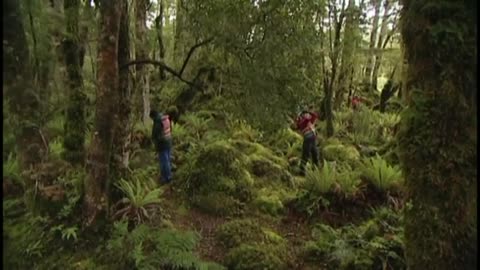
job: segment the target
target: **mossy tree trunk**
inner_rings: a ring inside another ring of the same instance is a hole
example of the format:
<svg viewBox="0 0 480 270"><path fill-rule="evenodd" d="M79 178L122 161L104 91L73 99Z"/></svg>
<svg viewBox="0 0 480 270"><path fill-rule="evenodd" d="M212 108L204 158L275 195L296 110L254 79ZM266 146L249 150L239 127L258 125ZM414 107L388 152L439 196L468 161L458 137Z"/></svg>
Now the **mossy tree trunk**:
<svg viewBox="0 0 480 270"><path fill-rule="evenodd" d="M370 36L369 50L367 58L367 62L365 68L364 78L363 82L367 90L369 90L371 86L370 85L370 79L372 74L374 62L374 52L375 46L377 39L378 28L380 11L382 0L374 0L374 15L372 23L372 28Z"/></svg>
<svg viewBox="0 0 480 270"><path fill-rule="evenodd" d="M63 42L65 58L65 62L67 73L68 97L69 99L66 112L64 146L65 150L64 155L64 159L74 164L83 164L85 157L84 147L86 127L85 114L86 96L83 89L83 80L81 66L83 59L82 47L80 45L79 32L80 0L65 0L64 5L66 24L66 36Z"/></svg>
<svg viewBox="0 0 480 270"><path fill-rule="evenodd" d="M135 34L136 38L135 51L135 55L136 59L140 60L148 58L147 39L146 17L148 0L135 0ZM143 122L145 123L149 122L150 101L150 93L148 77L147 72L147 66L141 65L136 65L136 92L140 94L141 92L141 109L142 107L141 113Z"/></svg>
<svg viewBox="0 0 480 270"><path fill-rule="evenodd" d="M377 45L377 49L374 55L374 62L373 67L370 84L371 88L375 91L377 88L378 74L382 59L383 51L388 43L395 30L395 26L392 27L392 31L387 34L389 20L391 8L391 0L385 0L384 5L384 11L380 28L380 31L378 37ZM393 20L394 24L396 20Z"/></svg>
<svg viewBox="0 0 480 270"><path fill-rule="evenodd" d="M120 1L116 0L104 0L100 2L99 38L97 62L98 62L95 118L92 142L89 148L87 162L87 168L88 174L86 178L84 204L84 212L87 226L94 224L97 220L107 210L108 199L106 192L108 185L110 161L111 161L112 145L117 118L116 111L118 107L118 42L120 19Z"/></svg>
<svg viewBox="0 0 480 270"><path fill-rule="evenodd" d="M337 8L335 4L329 3L329 20L333 14L334 26L333 45L331 40L332 36L331 29L329 29L330 44L332 44L330 50L331 70L329 78L325 84L325 97L324 101L326 125L327 137L331 137L334 133L333 116L333 98L334 94L335 82L337 77L340 51L340 41L341 33L343 22L345 18L345 0L343 0L341 4L341 9L337 17Z"/></svg>
<svg viewBox="0 0 480 270"><path fill-rule="evenodd" d="M406 253L408 268L412 270L423 269L476 269L476 188L477 168L476 145L476 103L474 99L476 91L476 27L475 10L465 4L476 5L473 1L449 0L403 0L401 31L405 48L405 55L408 62L406 78L406 87L409 94L409 107L402 118L401 128L398 136L408 195L408 200L405 216Z"/></svg>
<svg viewBox="0 0 480 270"><path fill-rule="evenodd" d="M162 0L160 0L159 3L159 14L155 19L155 26L157 37L159 49L159 60L163 62L165 62L165 48L163 35L163 31L164 25L163 26L164 10L164 4ZM165 71L162 67L158 67L159 69L160 80L164 80L166 79L166 75Z"/></svg>
<svg viewBox="0 0 480 270"><path fill-rule="evenodd" d="M131 89L131 79L129 75L129 69L119 69L119 95L118 120L115 127L114 148L112 160L112 172L113 174L112 181L116 181L125 175L128 167L130 152L131 130L132 126L131 115L132 100ZM119 67L129 62L130 60L130 49L129 26L128 5L128 1L124 0L121 0L121 14L118 47L118 63Z"/></svg>
<svg viewBox="0 0 480 270"><path fill-rule="evenodd" d="M334 109L339 109L342 103L345 99L344 96L348 89L350 84L351 78L349 77L353 76L354 63L353 59L355 54L356 48L356 44L358 43L357 32L359 13L358 7L355 4L355 0L349 0L348 8L346 10L346 16L344 36L343 40L342 55L338 83L338 88L335 94Z"/></svg>
<svg viewBox="0 0 480 270"><path fill-rule="evenodd" d="M8 104L16 123L15 132L20 164L25 169L37 162L40 161L45 152L44 144L38 123L39 119L40 102L33 86L33 71L31 65L28 46L23 23L23 18L20 8L20 1L12 0L5 0L3 3L3 76L4 96Z"/></svg>

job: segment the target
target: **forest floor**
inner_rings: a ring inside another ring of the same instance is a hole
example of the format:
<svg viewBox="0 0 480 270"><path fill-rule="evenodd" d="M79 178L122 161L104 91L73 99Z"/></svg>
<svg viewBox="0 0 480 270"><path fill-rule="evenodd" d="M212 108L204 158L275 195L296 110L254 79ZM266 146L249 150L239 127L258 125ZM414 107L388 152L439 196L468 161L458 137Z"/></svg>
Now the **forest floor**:
<svg viewBox="0 0 480 270"><path fill-rule="evenodd" d="M186 231L195 231L201 235L201 239L197 247L196 252L200 258L221 263L228 251L218 242L215 236L220 226L229 221L237 218L235 217L221 217L212 215L190 206L182 199L182 195L177 192L170 184L163 194L163 210L169 220L175 228ZM306 241L311 240L311 232L312 226L315 222L307 220L301 215L290 210L284 215L276 218L256 213L246 213L241 217L255 220L260 226L269 228L287 240L289 269L307 270L314 269L321 269L320 266L312 266L305 262L301 255L302 248ZM323 215L314 220L322 219L331 223L343 223L339 216L331 213L324 213Z"/></svg>

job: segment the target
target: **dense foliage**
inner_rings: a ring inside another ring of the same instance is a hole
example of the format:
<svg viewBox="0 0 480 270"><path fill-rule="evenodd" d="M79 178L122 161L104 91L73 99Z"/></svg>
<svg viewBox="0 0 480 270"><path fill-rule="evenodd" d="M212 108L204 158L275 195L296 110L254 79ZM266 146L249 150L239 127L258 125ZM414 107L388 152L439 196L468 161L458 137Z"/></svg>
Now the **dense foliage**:
<svg viewBox="0 0 480 270"><path fill-rule="evenodd" d="M5 1L4 6L4 93L3 168L4 268L9 269L408 269L467 269L476 264L476 152L476 117L474 64L476 31L468 24L473 17L468 1L329 0L191 1L185 0ZM161 186L159 160L151 139L153 124L149 116L150 108L169 115L173 123L172 182ZM305 176L300 173L303 135L295 130L294 119L306 108L319 114L315 127L321 166L307 163ZM352 97L360 97L360 103L353 106Z"/></svg>

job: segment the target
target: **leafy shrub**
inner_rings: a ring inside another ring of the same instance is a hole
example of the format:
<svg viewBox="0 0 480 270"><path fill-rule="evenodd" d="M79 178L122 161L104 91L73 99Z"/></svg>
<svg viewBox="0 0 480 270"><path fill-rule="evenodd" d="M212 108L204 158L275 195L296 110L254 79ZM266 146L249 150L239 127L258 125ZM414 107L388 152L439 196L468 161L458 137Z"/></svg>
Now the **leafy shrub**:
<svg viewBox="0 0 480 270"><path fill-rule="evenodd" d="M193 252L199 239L199 235L190 231L184 232L168 229L161 229L149 227L145 224L141 224L130 232L128 230L128 224L125 222L115 222L111 239L107 243L108 255L107 260L117 269L211 269L213 270L226 268L214 263L205 262L196 257Z"/></svg>
<svg viewBox="0 0 480 270"><path fill-rule="evenodd" d="M228 269L237 270L275 270L286 269L285 263L282 259L281 253L277 252L278 248L265 245L253 245L243 244L239 246L230 250L225 259L225 263Z"/></svg>
<svg viewBox="0 0 480 270"><path fill-rule="evenodd" d="M402 180L402 172L398 166L392 166L387 163L384 159L377 154L375 157L365 159L362 161L361 168L362 176L374 187L380 191L385 191L397 188Z"/></svg>
<svg viewBox="0 0 480 270"><path fill-rule="evenodd" d="M150 190L136 178L133 183L132 183L122 179L115 185L122 191L123 191L126 197L120 200L114 207L117 209L113 217L114 219L125 218L132 221L136 224L142 223L149 219L150 219L152 213L159 209L159 205L161 201L160 196L164 190L158 188Z"/></svg>

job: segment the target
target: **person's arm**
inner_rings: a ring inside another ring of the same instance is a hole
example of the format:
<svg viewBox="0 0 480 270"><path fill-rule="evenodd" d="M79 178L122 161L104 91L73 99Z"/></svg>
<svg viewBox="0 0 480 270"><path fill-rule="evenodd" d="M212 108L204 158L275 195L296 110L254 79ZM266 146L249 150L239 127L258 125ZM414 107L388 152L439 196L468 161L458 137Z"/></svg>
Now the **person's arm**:
<svg viewBox="0 0 480 270"><path fill-rule="evenodd" d="M152 129L152 141L153 141L155 146L157 146L159 143L159 138L161 134L162 130L161 124L157 122L159 121L154 121Z"/></svg>
<svg viewBox="0 0 480 270"><path fill-rule="evenodd" d="M313 124L319 119L319 117L318 113L314 112L309 112L311 116L310 122Z"/></svg>

